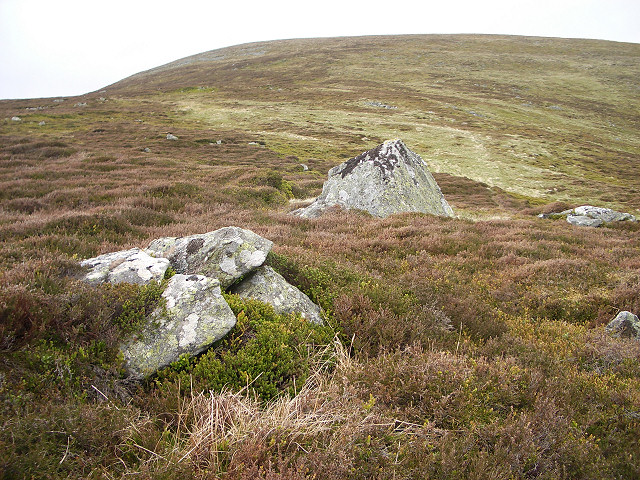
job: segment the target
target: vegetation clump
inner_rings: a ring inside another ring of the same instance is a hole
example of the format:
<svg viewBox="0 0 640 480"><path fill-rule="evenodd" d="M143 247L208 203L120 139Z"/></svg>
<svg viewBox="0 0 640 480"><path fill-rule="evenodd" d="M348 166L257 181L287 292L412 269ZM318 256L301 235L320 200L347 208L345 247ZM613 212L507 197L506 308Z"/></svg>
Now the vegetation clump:
<svg viewBox="0 0 640 480"><path fill-rule="evenodd" d="M246 391L264 401L269 401L284 393L294 395L305 383L310 374L320 368L325 368L330 360L328 349L334 337L330 328L313 324L298 315L276 315L272 306L254 300L242 299L236 295L226 295L225 298L237 317L237 324L225 338L204 354L196 358L184 357L160 373L156 381L160 388L167 388L167 382L180 384L184 390L221 392L227 390L235 392Z"/></svg>

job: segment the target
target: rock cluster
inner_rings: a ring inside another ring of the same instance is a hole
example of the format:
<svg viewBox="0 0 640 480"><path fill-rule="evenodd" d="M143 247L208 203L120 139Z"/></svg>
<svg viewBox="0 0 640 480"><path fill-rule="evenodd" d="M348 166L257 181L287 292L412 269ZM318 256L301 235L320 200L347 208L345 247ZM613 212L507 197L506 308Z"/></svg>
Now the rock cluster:
<svg viewBox="0 0 640 480"><path fill-rule="evenodd" d="M598 227L606 223L622 221L627 221L636 222L637 220L635 216L628 213L620 212L607 208L586 205L556 213L542 214L539 215L540 218L549 218L566 217L567 222L575 226L592 227Z"/></svg>
<svg viewBox="0 0 640 480"><path fill-rule="evenodd" d="M231 291L243 297L256 299L272 304L276 313L298 312L309 321L322 324L321 310L306 295L290 284L270 267L263 265L272 246L272 242L250 231L236 227L226 227L212 232L184 237L166 237L154 240L145 251L137 248L111 253L82 261L81 265L89 269L83 280L95 285L105 282L143 284L162 281L169 266L177 273L170 278L162 295L165 305L158 307L148 318L142 330L121 345L125 366L133 377L140 378L148 376L175 361L183 354L195 355L201 353L223 337L235 326L236 318L222 295L222 290L231 287Z"/></svg>
<svg viewBox="0 0 640 480"><path fill-rule="evenodd" d="M296 210L292 214L311 219L320 216L330 207L337 206L346 209L357 209L366 211L377 217L383 217L402 212L419 212L442 216L453 217L453 212L425 163L420 156L413 152L400 140L390 140L331 169L320 196L309 206Z"/></svg>

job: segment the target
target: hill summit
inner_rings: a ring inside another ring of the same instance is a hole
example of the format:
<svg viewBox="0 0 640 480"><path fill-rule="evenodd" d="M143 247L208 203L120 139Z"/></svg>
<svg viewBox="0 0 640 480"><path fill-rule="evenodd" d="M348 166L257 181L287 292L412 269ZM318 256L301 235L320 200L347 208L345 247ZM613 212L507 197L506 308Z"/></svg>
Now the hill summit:
<svg viewBox="0 0 640 480"><path fill-rule="evenodd" d="M294 214L312 219L319 216L328 208L336 205L346 209L357 209L364 210L377 217L386 217L392 214L404 212L419 212L452 217L453 212L426 164L419 155L409 149L401 139L387 141L331 169L323 186L322 193L310 206L294 211Z"/></svg>

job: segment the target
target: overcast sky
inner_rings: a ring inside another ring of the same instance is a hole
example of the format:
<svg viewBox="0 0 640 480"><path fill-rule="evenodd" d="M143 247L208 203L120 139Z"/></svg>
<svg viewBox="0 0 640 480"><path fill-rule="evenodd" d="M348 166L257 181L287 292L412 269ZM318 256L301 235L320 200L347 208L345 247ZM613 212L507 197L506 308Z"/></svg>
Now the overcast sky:
<svg viewBox="0 0 640 480"><path fill-rule="evenodd" d="M193 54L242 43L290 38L393 34L466 33L506 34L600 39L640 43L640 0L369 0L365 1L335 0L227 0L223 1L165 0L0 0L0 98L27 98L77 95L96 90L135 73Z"/></svg>

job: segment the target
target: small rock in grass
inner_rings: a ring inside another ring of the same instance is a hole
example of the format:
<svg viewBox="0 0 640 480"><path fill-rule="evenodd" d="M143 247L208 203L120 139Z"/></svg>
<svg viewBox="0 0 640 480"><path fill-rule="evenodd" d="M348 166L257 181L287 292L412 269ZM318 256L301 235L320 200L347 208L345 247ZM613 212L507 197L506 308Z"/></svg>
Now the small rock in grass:
<svg viewBox="0 0 640 480"><path fill-rule="evenodd" d="M621 338L634 338L640 340L640 320L638 316L628 311L622 311L605 327L613 336Z"/></svg>

